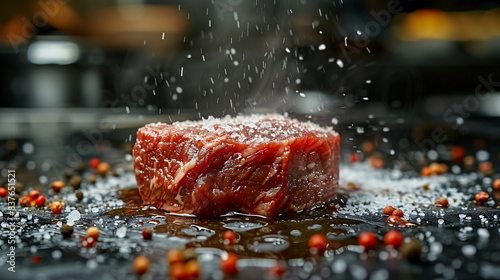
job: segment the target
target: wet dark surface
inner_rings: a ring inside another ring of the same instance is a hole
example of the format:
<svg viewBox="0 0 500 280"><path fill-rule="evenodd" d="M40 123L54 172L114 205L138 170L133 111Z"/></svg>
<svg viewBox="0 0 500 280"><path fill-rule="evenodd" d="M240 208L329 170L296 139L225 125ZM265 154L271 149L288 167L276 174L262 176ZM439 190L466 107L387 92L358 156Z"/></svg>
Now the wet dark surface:
<svg viewBox="0 0 500 280"><path fill-rule="evenodd" d="M270 279L267 270L278 262L286 265L287 269L284 279L479 279L500 279L500 208L500 193L491 189L492 180L498 177L494 170L486 174L477 171L477 163L471 167L448 160L450 147L440 150L439 158L451 168L445 175L424 178L410 168L405 172L391 166L398 159L384 152L384 144L376 145L377 152L385 156L386 169L375 169L367 163L373 154L360 152L361 163L351 163L346 156L341 168L341 192L336 200L323 207L272 221L262 217L234 213L210 220L168 213L142 205L131 168L130 141L117 144L110 140L94 146L91 153L72 160L68 151L76 148L75 141L79 136L58 140L44 146L38 140L22 139L4 143L4 159L1 163L2 175L5 182L9 170L14 170L17 181L24 183L23 194L36 187L47 197L47 201L60 200L65 204L62 215L52 215L50 208L16 207L11 212L5 199L0 198L1 221L0 261L1 279L42 279L136 279L131 264L136 255L147 255L153 264L143 279L166 279L170 267L165 261L166 252L175 248L194 248L201 266L201 279ZM72 187L66 187L58 196L48 187L53 180L62 178L65 168L75 169L74 161L88 162L91 157L98 157L110 163L116 174L98 178L95 184L89 182L89 176L96 171L88 167L81 171L73 171L84 178L80 190L85 197L81 202L77 200ZM416 238L423 247L418 260L406 260L403 253L383 245L383 236L391 229L399 229L406 238ZM405 211L404 219L414 223L415 227L400 227L388 224L382 210L388 203ZM239 254L239 273L235 276L225 276L219 269L219 260L227 251ZM313 255L308 248L308 238L316 233L325 234L328 239L328 246L324 256ZM365 231L372 231L379 239L375 249L367 253L357 243L358 235ZM81 241L88 226L97 226L102 233L94 248L82 248ZM466 147L468 154L475 154L479 150L488 151L494 168L498 167L494 142L485 139L485 148ZM224 245L222 235L228 228L237 233L236 245ZM74 232L71 238L63 238L59 230L64 223L73 223ZM491 195L484 205L477 204L472 197L481 189ZM15 246L15 273L8 271L10 246L9 241ZM450 207L442 208L432 205L437 196L446 196L450 201ZM143 240L141 233L145 227L153 229L153 240ZM343 155L349 155L354 148L343 145ZM30 142L35 148L30 153Z"/></svg>

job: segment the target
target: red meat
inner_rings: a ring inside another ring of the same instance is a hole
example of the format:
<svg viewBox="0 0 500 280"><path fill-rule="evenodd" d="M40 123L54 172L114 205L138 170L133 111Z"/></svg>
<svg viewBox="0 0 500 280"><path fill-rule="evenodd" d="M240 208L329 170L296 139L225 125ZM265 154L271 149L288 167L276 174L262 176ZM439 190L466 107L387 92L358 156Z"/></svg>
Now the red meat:
<svg viewBox="0 0 500 280"><path fill-rule="evenodd" d="M144 203L172 212L188 213L203 217L216 217L231 211L235 211L272 217L282 213L291 213L315 207L335 197L338 186L339 164L339 147L340 137L335 131L310 123L305 123L289 119L279 115L253 115L253 116L180 122L171 125L162 123L150 124L139 129L133 151L135 173L140 193Z"/></svg>

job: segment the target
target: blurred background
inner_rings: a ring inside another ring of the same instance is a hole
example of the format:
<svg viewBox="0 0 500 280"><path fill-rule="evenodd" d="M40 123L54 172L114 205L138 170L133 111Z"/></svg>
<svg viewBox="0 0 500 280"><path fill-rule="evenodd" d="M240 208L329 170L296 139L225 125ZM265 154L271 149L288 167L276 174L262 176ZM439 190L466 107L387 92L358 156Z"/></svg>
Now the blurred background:
<svg viewBox="0 0 500 280"><path fill-rule="evenodd" d="M81 133L96 141L114 135L120 141L133 141L134 132L118 133L120 127L134 130L142 124L153 121L167 121L252 112L277 112L295 115L362 133L370 126L375 126L371 119L381 119L376 125L413 125L412 118L418 123L423 119L443 125L461 133L484 133L496 138L500 101L500 5L495 1L323 0L310 1L300 0L248 1L236 0L188 1L108 0L100 1L67 0L23 0L3 2L0 11L0 139Z"/></svg>

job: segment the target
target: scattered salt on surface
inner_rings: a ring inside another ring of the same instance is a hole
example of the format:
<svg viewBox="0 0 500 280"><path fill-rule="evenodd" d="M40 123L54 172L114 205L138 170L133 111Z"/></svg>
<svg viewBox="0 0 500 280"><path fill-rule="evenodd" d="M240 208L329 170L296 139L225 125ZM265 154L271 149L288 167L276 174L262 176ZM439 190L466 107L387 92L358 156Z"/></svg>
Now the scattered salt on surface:
<svg viewBox="0 0 500 280"><path fill-rule="evenodd" d="M421 216L425 216L422 211L422 207L432 206L437 199L442 196L448 197L451 206L458 206L469 200L469 196L458 189L454 187L449 187L449 181L456 181L463 185L471 184L475 179L473 173L469 174L447 174L439 176L425 177L416 177L404 176L401 171L394 169L376 170L366 163L360 163L355 165L345 164L341 164L340 169L340 185L345 187L349 183L354 183L361 191L350 193L346 206L339 210L341 214L357 216L364 216L368 214L380 213L385 206L392 205L393 207L400 208L407 214L411 213ZM428 185L428 190L423 190L424 185ZM435 214L442 216L440 211ZM461 220L466 216L460 216ZM442 219L440 223L445 223Z"/></svg>

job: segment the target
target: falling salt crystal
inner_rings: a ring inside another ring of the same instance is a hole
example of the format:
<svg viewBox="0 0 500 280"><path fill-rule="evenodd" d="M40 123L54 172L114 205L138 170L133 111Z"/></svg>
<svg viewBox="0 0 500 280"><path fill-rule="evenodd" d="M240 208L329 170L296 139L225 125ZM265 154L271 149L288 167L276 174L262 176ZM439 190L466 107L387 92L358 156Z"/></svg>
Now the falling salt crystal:
<svg viewBox="0 0 500 280"><path fill-rule="evenodd" d="M35 169L36 167L36 163L33 161L28 161L26 164L26 168L31 171Z"/></svg>
<svg viewBox="0 0 500 280"><path fill-rule="evenodd" d="M299 78L297 78L295 82L296 84L300 84L301 83L301 79Z"/></svg>
<svg viewBox="0 0 500 280"><path fill-rule="evenodd" d="M96 260L92 259L91 259L87 261L86 265L88 269L92 269L92 270L97 268L98 266L98 264Z"/></svg>
<svg viewBox="0 0 500 280"><path fill-rule="evenodd" d="M176 92L180 94L184 91L183 90L181 87L176 87Z"/></svg>
<svg viewBox="0 0 500 280"><path fill-rule="evenodd" d="M382 268L383 269L380 269L371 273L370 280L385 280L389 279L390 276L388 271L387 270Z"/></svg>
<svg viewBox="0 0 500 280"><path fill-rule="evenodd" d="M443 248L443 246L442 244L438 242L435 242L430 245L430 253L433 254L438 255L442 252Z"/></svg>
<svg viewBox="0 0 500 280"><path fill-rule="evenodd" d="M361 35L363 33L359 30L358 30L355 32L359 35Z"/></svg>
<svg viewBox="0 0 500 280"><path fill-rule="evenodd" d="M370 80L366 80L366 83L369 84L373 81Z"/></svg>
<svg viewBox="0 0 500 280"><path fill-rule="evenodd" d="M172 96L172 100L175 101L178 99L178 95L177 94L173 94Z"/></svg>
<svg viewBox="0 0 500 280"><path fill-rule="evenodd" d="M305 94L301 92L300 94L299 92L299 96L303 98L307 97L306 96Z"/></svg>
<svg viewBox="0 0 500 280"><path fill-rule="evenodd" d="M477 231L479 238L484 239L488 239L490 236L489 231L485 228L479 228Z"/></svg>
<svg viewBox="0 0 500 280"><path fill-rule="evenodd" d="M341 68L345 67L344 66L344 64L342 60L338 59L337 61L337 65Z"/></svg>
<svg viewBox="0 0 500 280"><path fill-rule="evenodd" d="M164 40L165 36L165 32L163 32L162 36L162 40Z"/></svg>
<svg viewBox="0 0 500 280"><path fill-rule="evenodd" d="M318 46L318 50L325 50L326 49L326 45L324 44L322 44Z"/></svg>
<svg viewBox="0 0 500 280"><path fill-rule="evenodd" d="M121 227L119 228L118 228L116 232L116 236L119 238L124 238L126 236L127 228L125 227Z"/></svg>
<svg viewBox="0 0 500 280"><path fill-rule="evenodd" d="M336 118L332 118L331 123L335 125L339 124L338 123L338 119Z"/></svg>
<svg viewBox="0 0 500 280"><path fill-rule="evenodd" d="M51 254L52 258L56 259L60 259L62 255L62 252L59 250L53 250Z"/></svg>
<svg viewBox="0 0 500 280"><path fill-rule="evenodd" d="M287 53L291 53L290 49L287 47L286 46L285 50Z"/></svg>
<svg viewBox="0 0 500 280"><path fill-rule="evenodd" d="M487 161L489 158L489 153L487 151L483 150L479 150L476 154L476 156L477 160L481 162L483 161Z"/></svg>
<svg viewBox="0 0 500 280"><path fill-rule="evenodd" d="M26 142L22 147L22 149L25 154L29 154L33 153L35 148L33 144L29 142Z"/></svg>
<svg viewBox="0 0 500 280"><path fill-rule="evenodd" d="M468 257L471 257L475 255L477 250L475 246L473 245L467 244L469 245L465 245L461 248L462 254Z"/></svg>
<svg viewBox="0 0 500 280"><path fill-rule="evenodd" d="M364 267L360 265L354 264L349 267L349 270L354 279L366 279L368 275L368 273Z"/></svg>
<svg viewBox="0 0 500 280"><path fill-rule="evenodd" d="M429 160L433 161L437 160L439 155L437 151L433 150L429 150L427 153L427 158L428 156Z"/></svg>
<svg viewBox="0 0 500 280"><path fill-rule="evenodd" d="M347 265L346 261L342 259L338 259L332 263L331 268L334 273L340 274L344 273L347 267Z"/></svg>

